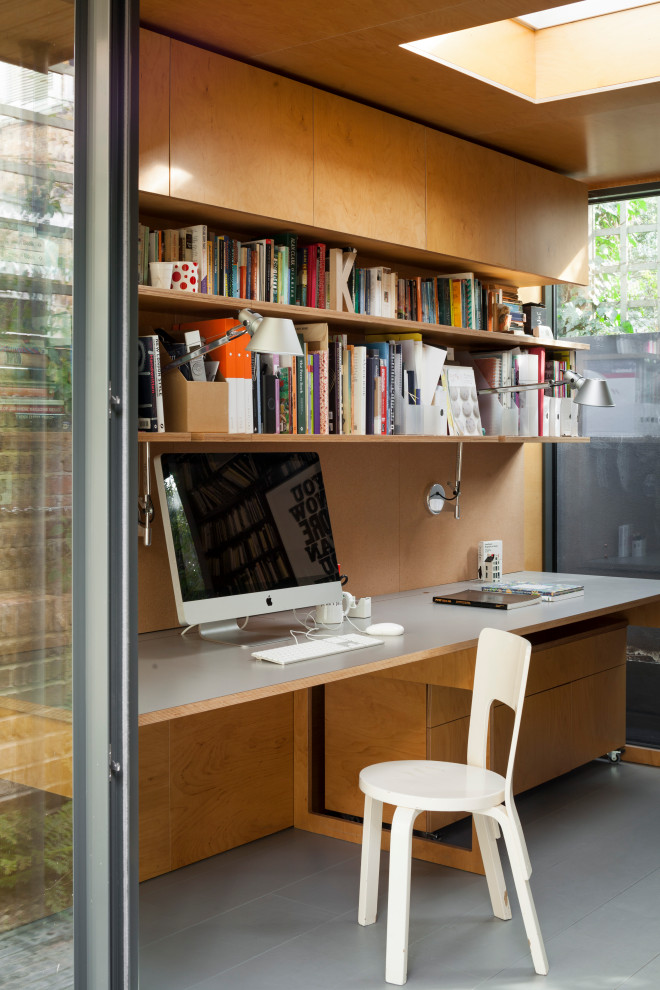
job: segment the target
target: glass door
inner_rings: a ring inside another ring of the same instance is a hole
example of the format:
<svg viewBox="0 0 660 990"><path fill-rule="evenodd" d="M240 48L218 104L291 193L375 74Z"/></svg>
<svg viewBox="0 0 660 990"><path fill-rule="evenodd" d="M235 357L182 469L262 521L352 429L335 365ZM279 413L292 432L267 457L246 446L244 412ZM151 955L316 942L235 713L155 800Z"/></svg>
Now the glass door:
<svg viewBox="0 0 660 990"><path fill-rule="evenodd" d="M133 479L131 451L133 404L130 387L132 334L130 244L132 161L129 139L132 83L131 37L137 33L136 6L112 0L81 2L27 0L3 6L0 22L0 752L0 983L9 987L92 990L134 986L131 843L135 815L129 748L134 717L131 652L135 637L130 602L135 531L127 512Z"/></svg>
<svg viewBox="0 0 660 990"><path fill-rule="evenodd" d="M38 41L15 52L4 50L0 68L0 229L0 508L0 969L9 985L20 987L50 975L54 990L73 985L73 956L72 599L72 377L74 109L73 10L53 61L46 65Z"/></svg>

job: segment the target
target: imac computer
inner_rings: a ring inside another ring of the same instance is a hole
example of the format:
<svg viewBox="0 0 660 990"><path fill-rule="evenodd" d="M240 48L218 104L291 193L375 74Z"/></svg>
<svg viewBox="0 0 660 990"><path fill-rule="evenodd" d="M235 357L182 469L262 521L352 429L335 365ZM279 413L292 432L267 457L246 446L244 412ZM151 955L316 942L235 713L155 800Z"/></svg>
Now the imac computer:
<svg viewBox="0 0 660 990"><path fill-rule="evenodd" d="M316 453L292 451L243 453L200 452L164 453L155 458L155 470L179 622L183 625L198 625L201 636L219 642L250 646L269 638L269 630L243 628L242 620L248 617L341 602L341 584L319 458ZM287 635L280 622L275 636Z"/></svg>

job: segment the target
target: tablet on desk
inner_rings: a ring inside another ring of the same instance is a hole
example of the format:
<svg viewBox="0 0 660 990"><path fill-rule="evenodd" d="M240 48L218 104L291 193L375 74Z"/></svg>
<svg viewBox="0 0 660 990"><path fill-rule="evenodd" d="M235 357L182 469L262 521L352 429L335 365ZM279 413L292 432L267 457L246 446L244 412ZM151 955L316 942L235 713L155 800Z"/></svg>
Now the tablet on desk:
<svg viewBox="0 0 660 990"><path fill-rule="evenodd" d="M462 605L500 609L508 609L531 605L541 600L541 594L528 595L505 593L487 592L468 589L464 589L453 593L433 597L434 603L443 604Z"/></svg>

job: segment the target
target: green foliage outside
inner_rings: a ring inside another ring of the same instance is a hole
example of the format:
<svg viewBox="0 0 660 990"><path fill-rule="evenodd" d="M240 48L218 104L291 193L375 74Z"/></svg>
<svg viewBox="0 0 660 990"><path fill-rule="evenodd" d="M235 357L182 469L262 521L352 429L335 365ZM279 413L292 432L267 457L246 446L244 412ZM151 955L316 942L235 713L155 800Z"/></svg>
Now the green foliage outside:
<svg viewBox="0 0 660 990"><path fill-rule="evenodd" d="M642 333L658 331L658 269L659 263L657 231L635 230L635 226L657 224L660 197L630 200L627 204L617 202L596 204L592 209L591 217L594 231L594 258L590 268L590 283L588 287L574 286L559 286L557 319L559 336L583 336ZM621 317L622 279L625 279L626 317ZM621 226L624 222L626 256L622 258ZM644 267L630 269L631 265Z"/></svg>
<svg viewBox="0 0 660 990"><path fill-rule="evenodd" d="M72 904L72 867L73 845L72 801L67 800L58 807L45 813L40 803L35 806L22 805L11 807L0 815L0 932L11 930L38 918L59 912Z"/></svg>

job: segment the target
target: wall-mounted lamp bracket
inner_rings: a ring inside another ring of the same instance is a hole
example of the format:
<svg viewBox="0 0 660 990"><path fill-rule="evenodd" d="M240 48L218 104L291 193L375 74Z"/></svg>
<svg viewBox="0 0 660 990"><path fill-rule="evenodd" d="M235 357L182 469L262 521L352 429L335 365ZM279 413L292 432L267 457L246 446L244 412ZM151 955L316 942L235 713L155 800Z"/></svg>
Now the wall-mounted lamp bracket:
<svg viewBox="0 0 660 990"><path fill-rule="evenodd" d="M456 519L460 519L460 510L459 499L461 491L461 478L463 447L463 443L459 442L457 446L456 479L453 488L451 488L451 482L447 483L452 491L452 496L445 495L445 488L440 484L436 483L431 485L426 496L426 503L428 511L434 515L438 515L442 511L445 502L454 502L454 515Z"/></svg>

